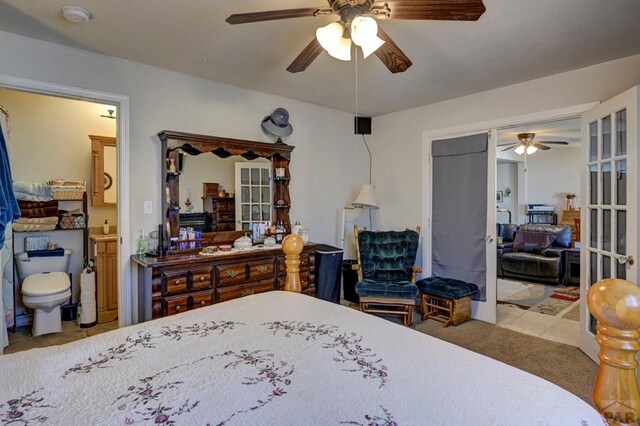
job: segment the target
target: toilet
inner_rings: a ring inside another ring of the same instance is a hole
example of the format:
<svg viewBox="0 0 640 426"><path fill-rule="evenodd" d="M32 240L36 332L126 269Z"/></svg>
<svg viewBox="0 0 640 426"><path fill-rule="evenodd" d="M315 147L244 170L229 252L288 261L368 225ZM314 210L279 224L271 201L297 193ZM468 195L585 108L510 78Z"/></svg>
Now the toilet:
<svg viewBox="0 0 640 426"><path fill-rule="evenodd" d="M31 257L25 252L15 254L16 263L19 276L23 280L21 289L23 305L34 310L32 335L37 336L45 334L60 332L62 324L60 307L71 298L71 283L67 273L72 251L65 248L63 256L47 257Z"/></svg>

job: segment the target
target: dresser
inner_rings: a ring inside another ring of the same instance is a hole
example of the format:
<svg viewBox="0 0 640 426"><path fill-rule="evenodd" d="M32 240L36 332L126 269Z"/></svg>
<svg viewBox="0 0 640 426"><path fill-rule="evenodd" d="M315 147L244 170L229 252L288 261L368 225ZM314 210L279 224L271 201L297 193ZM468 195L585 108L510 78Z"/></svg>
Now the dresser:
<svg viewBox="0 0 640 426"><path fill-rule="evenodd" d="M171 315L254 294L283 289L286 276L285 256L280 248L274 248L212 256L204 256L196 253L182 254L171 254L159 257L142 257L135 255L131 257L138 270L138 309L140 322ZM315 297L316 291L315 254L318 244L307 244L300 256L300 275L303 293Z"/></svg>

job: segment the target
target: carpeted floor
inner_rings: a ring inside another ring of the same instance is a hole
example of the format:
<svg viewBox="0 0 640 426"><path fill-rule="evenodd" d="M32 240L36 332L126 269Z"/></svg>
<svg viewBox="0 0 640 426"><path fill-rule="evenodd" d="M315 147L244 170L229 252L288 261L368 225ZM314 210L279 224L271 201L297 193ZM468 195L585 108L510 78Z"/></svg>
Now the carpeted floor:
<svg viewBox="0 0 640 426"><path fill-rule="evenodd" d="M441 323L431 320L424 322L420 322L420 315L416 313L416 319L415 329L419 331L513 366L550 381L576 395L593 406L591 393L596 380L597 366L593 361L577 348L527 335L476 320L472 320L454 327L443 328Z"/></svg>

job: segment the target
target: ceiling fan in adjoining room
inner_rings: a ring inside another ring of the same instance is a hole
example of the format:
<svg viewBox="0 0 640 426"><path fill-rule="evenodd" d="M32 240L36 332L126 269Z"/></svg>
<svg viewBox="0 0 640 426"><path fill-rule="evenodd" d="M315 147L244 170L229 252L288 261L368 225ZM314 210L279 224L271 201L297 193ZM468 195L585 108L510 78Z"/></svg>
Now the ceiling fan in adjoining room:
<svg viewBox="0 0 640 426"><path fill-rule="evenodd" d="M324 6L304 8L233 14L225 20L231 24L240 24L264 21L335 14L339 16L339 20L317 29L316 36L303 50L288 67L287 71L294 73L304 71L318 56L324 48L332 57L345 61L351 60L352 43L361 47L365 58L374 53L392 73L404 72L412 65L411 61L382 28L378 26L376 20L392 19L409 20L440 20L477 21L486 10L482 0L395 0L387 1L365 0L328 0L329 8Z"/></svg>
<svg viewBox="0 0 640 426"><path fill-rule="evenodd" d="M515 152L520 155L525 153L530 155L537 151L538 149L546 151L552 148L546 145L552 144L559 145L568 145L568 142L564 141L534 141L535 133L517 133L518 142L511 144L499 145L499 147L506 147L501 151L507 151L515 148Z"/></svg>

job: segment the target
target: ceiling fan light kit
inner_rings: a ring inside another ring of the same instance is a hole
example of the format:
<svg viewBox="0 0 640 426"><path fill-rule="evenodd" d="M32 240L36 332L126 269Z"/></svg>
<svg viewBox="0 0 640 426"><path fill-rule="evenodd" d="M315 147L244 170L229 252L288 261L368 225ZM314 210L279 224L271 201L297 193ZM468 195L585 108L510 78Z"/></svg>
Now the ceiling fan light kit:
<svg viewBox="0 0 640 426"><path fill-rule="evenodd" d="M568 145L568 142L564 141L534 141L535 133L517 133L518 142L507 145L499 145L502 146L508 146L501 150L504 152L513 149L516 154L521 155L525 153L528 155L535 153L538 149L545 151L551 149L547 144L564 145Z"/></svg>
<svg viewBox="0 0 640 426"><path fill-rule="evenodd" d="M392 73L402 73L412 66L412 62L382 28L378 28L377 19L477 21L486 10L482 0L392 0L388 1L366 0L328 0L329 7L324 6L232 14L225 21L232 25L256 22L306 17L314 17L334 14L340 17L339 21L317 29L316 36L302 51L286 69L290 72L295 73L303 71L319 56L323 49L333 57L345 61L351 60L351 52L352 42L361 48L365 58L374 53Z"/></svg>

